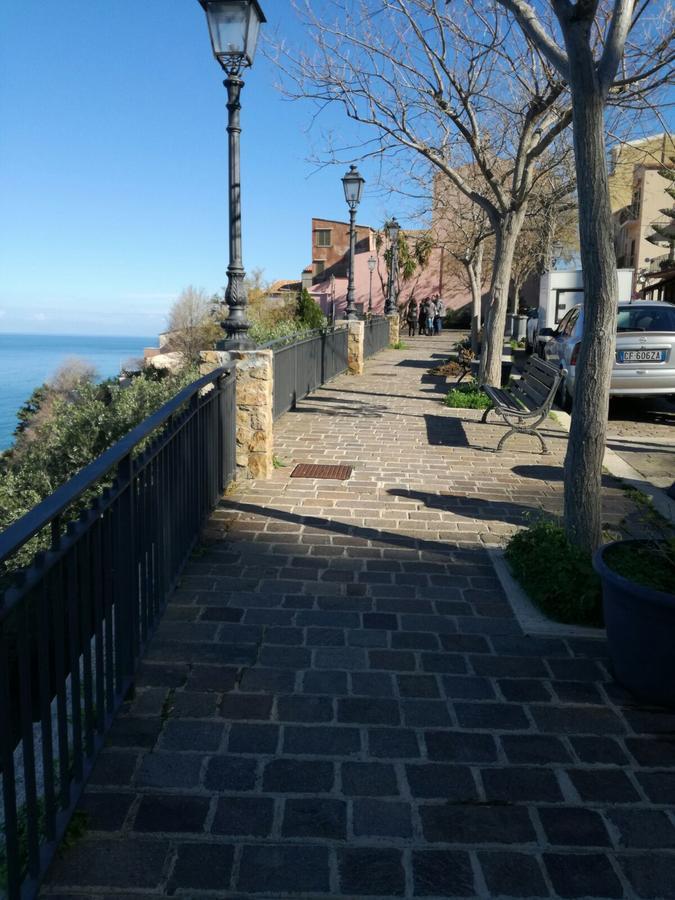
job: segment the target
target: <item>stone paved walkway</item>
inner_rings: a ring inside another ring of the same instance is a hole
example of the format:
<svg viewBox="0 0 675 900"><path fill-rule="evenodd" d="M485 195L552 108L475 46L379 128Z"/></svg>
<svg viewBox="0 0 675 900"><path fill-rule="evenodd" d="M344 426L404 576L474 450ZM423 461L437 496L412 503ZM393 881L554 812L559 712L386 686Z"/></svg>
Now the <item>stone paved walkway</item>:
<svg viewBox="0 0 675 900"><path fill-rule="evenodd" d="M479 425L479 413L447 410L440 401L446 386L426 373L430 361L448 349L449 339L408 340L408 351L386 351L369 362L364 378L340 377L278 422L277 457L289 464L266 483L252 483L228 498L212 518L208 542L191 562L141 669L136 695L114 727L81 805L88 815L88 833L54 865L45 894L55 897L105 896L130 900L150 895L236 898L565 897L675 898L675 715L640 709L608 678L603 640L524 637L490 567L484 545L497 542L534 508L560 509L563 436L551 422L552 456L538 457L527 437L494 454L502 427ZM290 480L291 465L298 462L350 463L355 470L348 483ZM621 516L620 491L607 489L606 519Z"/></svg>

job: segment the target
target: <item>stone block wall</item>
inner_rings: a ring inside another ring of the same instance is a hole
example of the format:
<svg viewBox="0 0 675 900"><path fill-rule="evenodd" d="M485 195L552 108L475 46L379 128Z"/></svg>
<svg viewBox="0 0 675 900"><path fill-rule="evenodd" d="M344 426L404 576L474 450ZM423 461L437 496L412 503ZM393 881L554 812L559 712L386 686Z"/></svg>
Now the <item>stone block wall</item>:
<svg viewBox="0 0 675 900"><path fill-rule="evenodd" d="M387 318L389 325L389 342L391 346L397 344L400 338L400 318L398 313L392 315L388 315Z"/></svg>
<svg viewBox="0 0 675 900"><path fill-rule="evenodd" d="M363 375L364 366L365 323L362 321L349 321L347 326L349 334L348 337L348 370L351 375Z"/></svg>

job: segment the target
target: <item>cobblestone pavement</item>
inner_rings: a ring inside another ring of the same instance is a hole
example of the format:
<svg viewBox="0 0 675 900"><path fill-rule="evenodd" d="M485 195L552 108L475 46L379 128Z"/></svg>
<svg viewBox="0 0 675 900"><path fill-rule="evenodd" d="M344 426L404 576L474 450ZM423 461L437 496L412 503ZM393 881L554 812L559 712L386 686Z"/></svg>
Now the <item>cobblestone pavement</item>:
<svg viewBox="0 0 675 900"><path fill-rule="evenodd" d="M94 896L132 900L149 895L240 898L319 898L675 897L675 715L638 708L608 677L603 640L524 637L493 574L484 545L500 541L533 508L559 509L564 436L551 424L552 456L535 456L526 437L498 456L493 450L503 428L478 424L479 414L442 407L443 383L425 374L430 360L447 349L447 338L408 340L408 351L386 351L369 362L364 378L342 377L312 396L278 423L277 454L284 462L349 463L355 468L350 482L292 480L290 464L265 483L251 483L223 501L209 528L210 541L190 563L142 666L135 697L116 722L83 800L89 831L54 866L44 893L59 898ZM620 492L609 487L605 517L621 515Z"/></svg>
<svg viewBox="0 0 675 900"><path fill-rule="evenodd" d="M667 488L675 481L675 404L664 398L631 400L616 398L610 405L607 445L656 487Z"/></svg>

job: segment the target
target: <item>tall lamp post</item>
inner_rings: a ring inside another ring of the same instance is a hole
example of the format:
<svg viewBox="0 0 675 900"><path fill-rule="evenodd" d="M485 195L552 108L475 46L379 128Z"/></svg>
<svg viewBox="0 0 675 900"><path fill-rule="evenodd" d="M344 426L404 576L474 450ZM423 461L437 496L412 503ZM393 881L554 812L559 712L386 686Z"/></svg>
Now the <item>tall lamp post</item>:
<svg viewBox="0 0 675 900"><path fill-rule="evenodd" d="M372 314L372 286L373 274L377 265L377 259L371 255L368 260L369 278L369 297L368 310L369 314Z"/></svg>
<svg viewBox="0 0 675 900"><path fill-rule="evenodd" d="M244 83L241 77L241 70L252 65L256 49L260 26L266 19L257 0L198 0L206 14L214 56L227 75L224 84L228 93L229 183L229 263L227 271L228 280L225 297L229 308L228 318L221 323L227 338L217 344L218 349L251 349L254 345L247 335L251 326L247 316L247 294L244 282L245 273L242 258L240 146L240 96Z"/></svg>
<svg viewBox="0 0 675 900"><path fill-rule="evenodd" d="M390 273L388 294L385 306L385 315L394 315L397 310L398 239L401 227L394 216L386 227L387 233L389 239L391 251Z"/></svg>
<svg viewBox="0 0 675 900"><path fill-rule="evenodd" d="M358 318L355 306L354 277L354 262L356 250L356 238L355 223L356 211L361 200L365 181L358 171L355 165L351 165L349 170L342 179L346 201L350 211L350 226L349 235L350 239L349 260L349 269L346 312L344 317L348 320L354 320Z"/></svg>

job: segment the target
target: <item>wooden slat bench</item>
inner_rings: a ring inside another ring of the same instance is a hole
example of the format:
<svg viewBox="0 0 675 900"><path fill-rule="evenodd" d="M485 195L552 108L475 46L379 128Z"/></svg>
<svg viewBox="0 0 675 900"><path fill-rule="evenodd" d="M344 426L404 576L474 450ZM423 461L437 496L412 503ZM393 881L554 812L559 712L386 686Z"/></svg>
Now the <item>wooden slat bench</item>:
<svg viewBox="0 0 675 900"><path fill-rule="evenodd" d="M489 413L493 411L511 428L500 440L497 449L501 450L508 438L515 434L529 434L537 437L541 443L543 453L549 453L547 445L537 429L548 417L562 375L557 368L531 355L526 361L522 376L504 389L486 385L482 388L494 405L486 410L482 418L483 423L487 422Z"/></svg>

